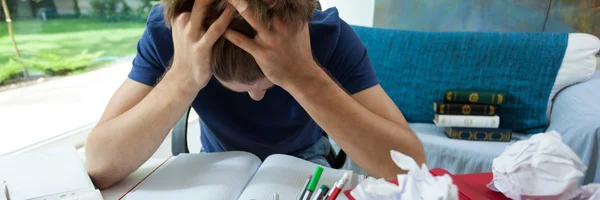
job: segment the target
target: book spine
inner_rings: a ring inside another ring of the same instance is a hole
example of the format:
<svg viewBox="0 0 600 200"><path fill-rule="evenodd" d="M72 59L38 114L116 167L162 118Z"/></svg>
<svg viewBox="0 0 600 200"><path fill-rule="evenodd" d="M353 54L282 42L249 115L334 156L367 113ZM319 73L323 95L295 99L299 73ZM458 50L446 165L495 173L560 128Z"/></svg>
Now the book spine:
<svg viewBox="0 0 600 200"><path fill-rule="evenodd" d="M449 138L456 139L464 140L487 141L494 141L509 142L511 139L512 131L508 129L489 129L481 128L483 129L472 128L468 129L466 128L462 128L448 127L444 129L446 134Z"/></svg>
<svg viewBox="0 0 600 200"><path fill-rule="evenodd" d="M497 115L497 106L493 105L473 104L461 104L441 103L434 103L434 108L435 114L439 114L460 115L477 115L492 116Z"/></svg>
<svg viewBox="0 0 600 200"><path fill-rule="evenodd" d="M499 128L499 120L500 122L499 116L481 116L459 115L436 115L434 120L437 126L442 127L463 127L486 128Z"/></svg>
<svg viewBox="0 0 600 200"><path fill-rule="evenodd" d="M444 101L448 103L467 103L480 104L501 105L506 102L506 93L500 92L491 92L469 91L447 91L444 96Z"/></svg>

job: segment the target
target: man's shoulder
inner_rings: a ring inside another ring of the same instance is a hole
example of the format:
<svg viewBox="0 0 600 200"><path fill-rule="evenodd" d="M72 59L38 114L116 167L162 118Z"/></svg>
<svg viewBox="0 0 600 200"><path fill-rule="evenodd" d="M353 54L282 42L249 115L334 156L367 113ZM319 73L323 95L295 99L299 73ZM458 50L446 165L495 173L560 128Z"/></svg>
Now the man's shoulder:
<svg viewBox="0 0 600 200"><path fill-rule="evenodd" d="M173 52L173 44L172 40L171 31L169 27L165 24L163 12L164 8L164 4L157 4L153 6L150 12L147 20L145 33L143 34L140 42L145 44L137 47L147 48L145 49L150 51L156 55L158 59L159 57L164 65L171 59Z"/></svg>
<svg viewBox="0 0 600 200"><path fill-rule="evenodd" d="M171 31L167 24L165 24L163 11L164 9L164 5L159 3L153 6L148 16L146 24L146 29L144 34L142 37L143 40L149 41L157 47L161 47L164 45L172 45L172 41Z"/></svg>
<svg viewBox="0 0 600 200"><path fill-rule="evenodd" d="M335 50L337 46L338 39L340 34L340 20L338 12L336 8L330 8L324 11L315 10L312 18L310 24L310 33L311 43L313 54L318 62L325 68L330 68L329 61Z"/></svg>
<svg viewBox="0 0 600 200"><path fill-rule="evenodd" d="M167 28L167 27L164 21L164 6L162 3L158 3L153 6L149 14L147 21L147 27L163 28Z"/></svg>
<svg viewBox="0 0 600 200"><path fill-rule="evenodd" d="M323 28L338 29L340 24L341 19L340 19L338 10L334 7L328 9L323 11L319 10L314 10L313 15L310 23L311 27Z"/></svg>
<svg viewBox="0 0 600 200"><path fill-rule="evenodd" d="M336 67L336 63L330 63L331 60L338 60L334 57L344 56L342 54L346 54L348 50L358 46L362 46L362 42L358 38L352 27L339 17L338 11L335 7L322 11L315 11L313 14L313 18L310 24L311 41L314 55L320 63L320 64L329 69Z"/></svg>

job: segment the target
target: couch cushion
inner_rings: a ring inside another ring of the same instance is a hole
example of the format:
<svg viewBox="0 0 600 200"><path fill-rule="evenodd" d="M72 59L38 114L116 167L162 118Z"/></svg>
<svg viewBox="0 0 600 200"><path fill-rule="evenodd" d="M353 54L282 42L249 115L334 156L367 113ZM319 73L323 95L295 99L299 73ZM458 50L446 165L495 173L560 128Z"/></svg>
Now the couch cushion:
<svg viewBox="0 0 600 200"><path fill-rule="evenodd" d="M548 104L547 117L550 118L550 116L552 105L555 95L563 89L576 83L585 81L591 78L595 71L597 62L596 61L596 54L600 48L600 40L596 37L592 35L580 33L569 34L568 45L560 68L550 95Z"/></svg>
<svg viewBox="0 0 600 200"><path fill-rule="evenodd" d="M414 123L431 123L434 116L431 103L436 100L442 100L445 90L454 89L500 90L508 92L507 102L501 109L501 127L524 133L537 133L545 130L548 124L547 116L551 97L564 87L589 78L592 74L577 78L563 78L572 76L558 76L569 39L568 34L540 33L472 33L462 32L458 33L448 32L440 33L407 31L360 27L353 27L366 46L381 84L403 113L408 121ZM553 87L557 76L560 83L558 89ZM572 73L578 70L564 70ZM576 49L572 52L581 52Z"/></svg>
<svg viewBox="0 0 600 200"><path fill-rule="evenodd" d="M586 184L594 182L599 184L600 180L600 100L600 71L596 71L595 75L588 81L569 87L557 94L553 108L550 125L548 130L555 130L562 136L564 143L568 145L581 159L588 168L582 183Z"/></svg>

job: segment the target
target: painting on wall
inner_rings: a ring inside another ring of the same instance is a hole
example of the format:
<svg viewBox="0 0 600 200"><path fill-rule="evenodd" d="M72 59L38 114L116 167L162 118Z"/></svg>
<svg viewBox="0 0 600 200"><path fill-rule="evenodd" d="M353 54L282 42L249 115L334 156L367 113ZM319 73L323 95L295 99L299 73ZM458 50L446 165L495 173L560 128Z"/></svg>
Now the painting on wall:
<svg viewBox="0 0 600 200"><path fill-rule="evenodd" d="M525 32L583 32L593 34L600 38L600 0L375 0L374 26L378 27L425 31L502 31Z"/></svg>

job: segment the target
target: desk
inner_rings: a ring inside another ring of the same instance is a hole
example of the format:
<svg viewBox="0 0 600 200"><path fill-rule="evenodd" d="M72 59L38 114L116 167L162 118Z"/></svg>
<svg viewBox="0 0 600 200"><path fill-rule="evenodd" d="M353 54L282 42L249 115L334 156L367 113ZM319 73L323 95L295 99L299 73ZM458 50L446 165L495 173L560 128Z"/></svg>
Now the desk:
<svg viewBox="0 0 600 200"><path fill-rule="evenodd" d="M114 185L106 190L101 191L104 200L117 200L133 187L133 186L139 182L162 163L166 160L163 159L151 158L146 162L141 167L131 174L125 179L119 183Z"/></svg>

